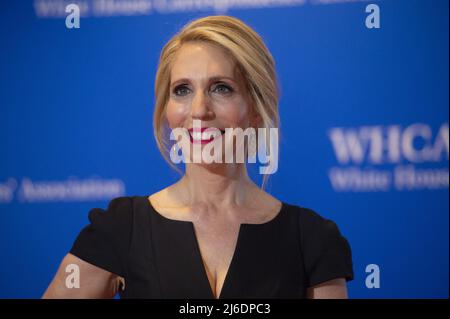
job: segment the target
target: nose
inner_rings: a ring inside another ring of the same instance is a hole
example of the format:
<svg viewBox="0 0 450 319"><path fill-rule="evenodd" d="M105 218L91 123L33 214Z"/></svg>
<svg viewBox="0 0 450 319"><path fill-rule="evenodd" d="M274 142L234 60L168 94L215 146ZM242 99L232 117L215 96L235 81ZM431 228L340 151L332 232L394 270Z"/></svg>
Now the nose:
<svg viewBox="0 0 450 319"><path fill-rule="evenodd" d="M198 91L195 95L192 101L191 110L191 117L194 119L205 120L209 120L213 118L214 114L211 108L210 102L208 94L200 91Z"/></svg>

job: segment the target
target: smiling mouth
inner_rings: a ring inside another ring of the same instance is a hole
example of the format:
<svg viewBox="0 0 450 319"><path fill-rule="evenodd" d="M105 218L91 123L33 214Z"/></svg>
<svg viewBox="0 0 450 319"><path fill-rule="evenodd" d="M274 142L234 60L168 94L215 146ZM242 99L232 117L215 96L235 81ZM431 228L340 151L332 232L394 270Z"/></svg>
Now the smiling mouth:
<svg viewBox="0 0 450 319"><path fill-rule="evenodd" d="M208 128L194 129L192 128L188 130L190 135L190 140L192 144L207 144L211 142L225 133L225 130L220 129L216 128Z"/></svg>

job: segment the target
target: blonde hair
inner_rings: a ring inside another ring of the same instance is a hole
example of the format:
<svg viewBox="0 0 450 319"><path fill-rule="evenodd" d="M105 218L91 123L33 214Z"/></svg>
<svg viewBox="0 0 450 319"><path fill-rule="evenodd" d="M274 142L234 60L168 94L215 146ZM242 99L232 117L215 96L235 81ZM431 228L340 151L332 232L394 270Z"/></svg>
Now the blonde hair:
<svg viewBox="0 0 450 319"><path fill-rule="evenodd" d="M158 148L166 161L173 167L178 170L170 160L167 154L171 146L166 137L168 126L165 117L165 111L170 91L170 73L176 54L185 43L193 41L207 42L223 48L236 62L238 70L243 77L253 107L252 111L261 117L262 127L269 128L279 128L279 115L278 111L279 89L276 75L274 59L261 38L253 29L237 18L221 15L204 17L192 21L183 27L181 31L172 37L163 48L160 55L155 84L155 108L153 118L154 134ZM268 176L264 175L263 187Z"/></svg>

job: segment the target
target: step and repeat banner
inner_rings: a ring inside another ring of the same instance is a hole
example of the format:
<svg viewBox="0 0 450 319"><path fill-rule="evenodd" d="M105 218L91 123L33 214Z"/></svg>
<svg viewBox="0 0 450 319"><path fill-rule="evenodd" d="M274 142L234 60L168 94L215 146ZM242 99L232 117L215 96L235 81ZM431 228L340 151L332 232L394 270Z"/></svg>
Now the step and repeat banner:
<svg viewBox="0 0 450 319"><path fill-rule="evenodd" d="M352 247L355 279L347 284L350 298L447 298L449 277L449 172L449 82L448 1L432 0L363 1L349 0L129 0L87 0L73 1L53 0L1 1L0 8L0 249L0 298L40 298L80 230L88 223L87 214L92 207L105 208L111 199L120 196L149 195L176 181L180 176L166 164L158 151L152 134L153 90L158 59L163 45L187 22L202 16L224 14L242 19L262 36L275 60L281 91L279 108L281 120L278 170L271 176L266 190L282 201L310 208L335 222ZM251 174L259 184L262 176Z"/></svg>

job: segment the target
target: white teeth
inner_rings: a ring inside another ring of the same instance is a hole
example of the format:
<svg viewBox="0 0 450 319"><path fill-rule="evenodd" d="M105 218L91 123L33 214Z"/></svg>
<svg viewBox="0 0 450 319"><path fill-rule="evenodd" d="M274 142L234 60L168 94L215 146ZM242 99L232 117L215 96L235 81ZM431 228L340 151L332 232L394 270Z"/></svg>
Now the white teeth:
<svg viewBox="0 0 450 319"><path fill-rule="evenodd" d="M204 140L208 140L213 139L221 135L221 132L218 130L212 130L214 131L204 132L203 131L202 138Z"/></svg>
<svg viewBox="0 0 450 319"><path fill-rule="evenodd" d="M193 132L192 135L193 139L198 141L202 140L202 133L200 132Z"/></svg>
<svg viewBox="0 0 450 319"><path fill-rule="evenodd" d="M223 133L219 130L209 130L211 131L198 132L198 131L190 133L194 141L208 141L217 137L221 135Z"/></svg>

